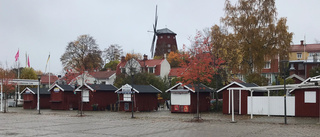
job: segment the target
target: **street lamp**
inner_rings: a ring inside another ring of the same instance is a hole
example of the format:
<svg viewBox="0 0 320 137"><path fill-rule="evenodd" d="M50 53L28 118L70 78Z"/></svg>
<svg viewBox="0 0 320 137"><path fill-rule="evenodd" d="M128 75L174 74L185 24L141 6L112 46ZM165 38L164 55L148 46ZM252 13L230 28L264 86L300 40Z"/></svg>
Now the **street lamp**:
<svg viewBox="0 0 320 137"><path fill-rule="evenodd" d="M38 75L38 83L37 96L37 102L38 114L42 114L40 112L40 85L41 75Z"/></svg>
<svg viewBox="0 0 320 137"><path fill-rule="evenodd" d="M132 69L131 67L130 75L131 73L131 84L132 88L131 95L132 100L131 98L132 104L132 117L130 118L134 118L134 90L133 81L135 72L133 67Z"/></svg>
<svg viewBox="0 0 320 137"><path fill-rule="evenodd" d="M281 61L282 65L282 77L284 81L284 93L285 91L284 100L284 121L286 125L287 123L287 115L286 100L287 95L286 84L286 74L287 70L288 60L283 60Z"/></svg>

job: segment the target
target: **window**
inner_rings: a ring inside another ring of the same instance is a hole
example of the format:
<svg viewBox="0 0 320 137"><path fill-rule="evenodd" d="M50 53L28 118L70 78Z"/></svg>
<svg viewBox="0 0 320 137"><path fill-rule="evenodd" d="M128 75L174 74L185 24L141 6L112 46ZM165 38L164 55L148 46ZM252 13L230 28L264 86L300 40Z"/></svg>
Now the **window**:
<svg viewBox="0 0 320 137"><path fill-rule="evenodd" d="M298 70L304 70L304 64L298 64Z"/></svg>
<svg viewBox="0 0 320 137"><path fill-rule="evenodd" d="M171 52L171 49L168 49L168 52Z"/></svg>
<svg viewBox="0 0 320 137"><path fill-rule="evenodd" d="M121 73L125 74L126 73L125 68L121 68Z"/></svg>
<svg viewBox="0 0 320 137"><path fill-rule="evenodd" d="M148 70L149 73L154 73L154 67L149 67Z"/></svg>
<svg viewBox="0 0 320 137"><path fill-rule="evenodd" d="M316 54L314 53L309 53L309 57L314 57L312 56Z"/></svg>
<svg viewBox="0 0 320 137"><path fill-rule="evenodd" d="M131 94L123 94L123 101L131 101Z"/></svg>
<svg viewBox="0 0 320 137"><path fill-rule="evenodd" d="M243 75L239 74L237 74L237 76L239 80L244 81Z"/></svg>
<svg viewBox="0 0 320 137"><path fill-rule="evenodd" d="M301 59L302 57L302 53L297 53L297 59Z"/></svg>
<svg viewBox="0 0 320 137"><path fill-rule="evenodd" d="M270 69L271 67L271 62L266 62L264 68L266 69Z"/></svg>
<svg viewBox="0 0 320 137"><path fill-rule="evenodd" d="M168 48L172 47L170 46L172 45L168 44Z"/></svg>
<svg viewBox="0 0 320 137"><path fill-rule="evenodd" d="M170 37L171 36L167 36L168 40Z"/></svg>
<svg viewBox="0 0 320 137"><path fill-rule="evenodd" d="M305 91L304 94L304 102L307 103L316 103L316 92L314 91Z"/></svg>
<svg viewBox="0 0 320 137"><path fill-rule="evenodd" d="M272 82L271 74L266 74L266 76L265 76L268 80L268 84L271 84Z"/></svg>
<svg viewBox="0 0 320 137"><path fill-rule="evenodd" d="M82 93L82 102L89 102L89 90L83 90Z"/></svg>

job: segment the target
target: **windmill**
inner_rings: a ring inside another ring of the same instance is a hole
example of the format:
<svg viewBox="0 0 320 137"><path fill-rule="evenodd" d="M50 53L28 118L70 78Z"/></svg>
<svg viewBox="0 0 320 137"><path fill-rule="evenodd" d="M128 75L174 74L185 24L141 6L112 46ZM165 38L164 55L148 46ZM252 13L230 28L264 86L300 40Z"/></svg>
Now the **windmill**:
<svg viewBox="0 0 320 137"><path fill-rule="evenodd" d="M154 48L155 40L157 33L157 28L156 30L157 24L157 18L158 20L157 11L157 5L156 5L155 20L155 24L153 24L153 30L154 34L152 42L150 52L151 50L151 57L155 56L154 55Z"/></svg>
<svg viewBox="0 0 320 137"><path fill-rule="evenodd" d="M168 55L171 51L173 52L177 51L177 46L176 37L175 37L177 34L170 30L171 29L165 28L157 30L157 22L158 18L157 11L157 5L156 7L155 18L155 22L153 25L153 32L154 34L151 46L151 57L157 56L160 57L164 57L165 53L166 54ZM156 38L157 36L157 40L156 42Z"/></svg>

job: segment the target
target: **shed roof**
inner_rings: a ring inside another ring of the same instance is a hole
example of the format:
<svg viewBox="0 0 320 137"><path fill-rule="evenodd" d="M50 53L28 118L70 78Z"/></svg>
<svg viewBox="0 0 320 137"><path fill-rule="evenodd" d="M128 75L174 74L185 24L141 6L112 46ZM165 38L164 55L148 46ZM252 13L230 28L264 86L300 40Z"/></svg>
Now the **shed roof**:
<svg viewBox="0 0 320 137"><path fill-rule="evenodd" d="M235 81L223 87L216 92L220 92L226 89L234 84L237 85L242 88L254 87L258 87L259 86L253 83L239 83Z"/></svg>
<svg viewBox="0 0 320 137"><path fill-rule="evenodd" d="M182 85L182 86L190 91L195 93L195 88L198 86L194 86L190 85L192 84L184 85L181 83L177 83L177 84L173 86L164 92L169 92L173 89L177 87ZM209 87L208 87L201 83L199 87L199 92L214 92L214 90L213 90Z"/></svg>
<svg viewBox="0 0 320 137"><path fill-rule="evenodd" d="M116 91L117 89L117 88L110 84L86 84L77 88L77 91L79 91L79 89L80 89L84 86L88 88L92 91Z"/></svg>
<svg viewBox="0 0 320 137"><path fill-rule="evenodd" d="M74 91L74 87L73 87L70 85L56 84L52 86L47 90L49 91L56 87L63 91Z"/></svg>
<svg viewBox="0 0 320 137"><path fill-rule="evenodd" d="M138 93L161 93L161 91L152 85L133 85L133 91L134 91ZM115 91L115 93L122 93L122 88L126 87L127 88L132 88L132 86L128 84L123 85L122 87Z"/></svg>
<svg viewBox="0 0 320 137"><path fill-rule="evenodd" d="M33 94L38 94L37 89L38 88L31 88L27 87L20 93L24 93L24 95L26 91L29 91ZM50 88L40 88L39 91L40 94L52 94L47 90Z"/></svg>

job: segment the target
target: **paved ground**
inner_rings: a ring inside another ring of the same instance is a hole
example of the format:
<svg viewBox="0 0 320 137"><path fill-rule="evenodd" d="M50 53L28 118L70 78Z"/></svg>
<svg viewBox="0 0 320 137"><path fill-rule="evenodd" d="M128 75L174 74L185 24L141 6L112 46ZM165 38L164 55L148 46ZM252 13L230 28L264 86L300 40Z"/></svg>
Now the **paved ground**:
<svg viewBox="0 0 320 137"><path fill-rule="evenodd" d="M277 136L320 136L320 125L318 124L319 118L304 118L288 117L288 125L283 125L284 118L280 117L255 116L254 119L250 119L250 116L236 116L237 123L231 123L231 116L218 113L206 113L201 115L203 122L191 122L195 114L183 114L171 113L167 110L163 110L155 112L140 112L134 113L136 118L131 119L131 113L125 112L95 111L89 112L85 112L85 116L81 117L78 114L76 110L72 111L64 111L42 110L40 116L36 110L24 110L20 107L16 108L9 108L9 113L0 113L0 136L18 136L29 137L34 136L55 137L59 136L63 137L80 136L113 136L117 137L134 136L150 136L154 137L171 136L177 137L212 136L264 136L268 136L272 137Z"/></svg>

